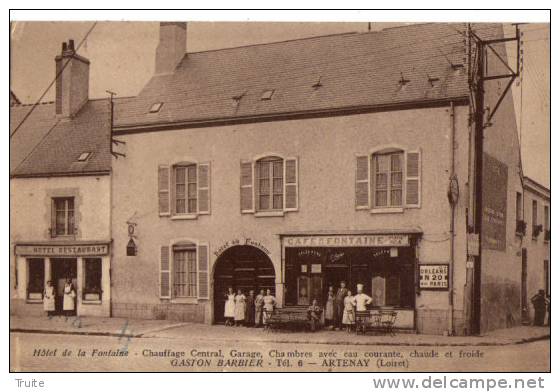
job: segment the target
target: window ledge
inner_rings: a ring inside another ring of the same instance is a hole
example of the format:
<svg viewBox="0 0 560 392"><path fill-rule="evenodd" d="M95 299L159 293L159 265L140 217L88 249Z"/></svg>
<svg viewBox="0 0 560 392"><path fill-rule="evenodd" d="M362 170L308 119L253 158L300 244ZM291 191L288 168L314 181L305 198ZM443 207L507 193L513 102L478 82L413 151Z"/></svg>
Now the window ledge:
<svg viewBox="0 0 560 392"><path fill-rule="evenodd" d="M370 210L370 213L375 214L379 214L398 213L402 213L404 212L404 208L402 207L389 207L387 208L374 208Z"/></svg>
<svg viewBox="0 0 560 392"><path fill-rule="evenodd" d="M171 216L170 220L193 220L197 219L198 215L196 214L183 214L179 215L175 215Z"/></svg>
<svg viewBox="0 0 560 392"><path fill-rule="evenodd" d="M198 299L195 297L187 297L185 298L174 298L169 302L176 304L198 304Z"/></svg>
<svg viewBox="0 0 560 392"><path fill-rule="evenodd" d="M84 305L101 305L102 303L102 301L100 300L82 300L81 304L82 303Z"/></svg>
<svg viewBox="0 0 560 392"><path fill-rule="evenodd" d="M283 217L284 215L284 211L260 211L262 212L257 212L255 213L255 217Z"/></svg>

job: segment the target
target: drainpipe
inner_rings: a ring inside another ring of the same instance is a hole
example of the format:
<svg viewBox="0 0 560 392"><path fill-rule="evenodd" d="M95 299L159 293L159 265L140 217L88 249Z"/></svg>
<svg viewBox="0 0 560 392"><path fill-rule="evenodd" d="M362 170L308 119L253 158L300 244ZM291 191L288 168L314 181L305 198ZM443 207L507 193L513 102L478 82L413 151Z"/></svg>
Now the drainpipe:
<svg viewBox="0 0 560 392"><path fill-rule="evenodd" d="M449 296L448 336L452 336L455 334L453 317L454 309L454 260L455 226L455 208L457 200L456 197L449 197L450 205L450 230L449 228L450 236L450 256L448 274ZM450 114L450 192L453 182L457 182L455 171L455 110L453 101L451 102L449 110Z"/></svg>

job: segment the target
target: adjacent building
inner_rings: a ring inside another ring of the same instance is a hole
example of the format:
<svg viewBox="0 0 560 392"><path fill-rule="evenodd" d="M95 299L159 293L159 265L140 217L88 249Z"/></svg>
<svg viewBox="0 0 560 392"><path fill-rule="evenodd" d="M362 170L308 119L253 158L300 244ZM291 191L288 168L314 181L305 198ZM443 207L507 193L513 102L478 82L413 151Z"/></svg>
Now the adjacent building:
<svg viewBox="0 0 560 392"><path fill-rule="evenodd" d="M111 296L110 273L111 247L111 166L110 143L110 112L107 100L88 100L89 61L76 53L72 41L63 43L61 53L56 58L56 73L62 72L56 83L56 101L32 105L14 105L10 107L10 296L11 314L43 315L43 292L48 281L52 281L57 292L56 311L62 311L62 293L66 279L71 279L77 293L76 304L76 315L110 316Z"/></svg>
<svg viewBox="0 0 560 392"><path fill-rule="evenodd" d="M534 317L534 310L530 299L542 289L548 298L551 292L550 240L550 190L532 179L525 176L523 184L523 195L518 194L519 201L517 213L518 217L518 235L523 236L522 247L522 306L524 322L531 323Z"/></svg>

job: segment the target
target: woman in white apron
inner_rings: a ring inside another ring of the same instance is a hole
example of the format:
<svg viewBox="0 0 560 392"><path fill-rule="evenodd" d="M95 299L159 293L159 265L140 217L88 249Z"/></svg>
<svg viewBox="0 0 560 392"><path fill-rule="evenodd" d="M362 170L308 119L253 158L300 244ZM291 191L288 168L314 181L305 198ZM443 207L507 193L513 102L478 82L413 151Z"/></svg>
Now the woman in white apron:
<svg viewBox="0 0 560 392"><path fill-rule="evenodd" d="M44 310L47 314L48 317L52 317L53 313L55 310L55 303L56 293L52 281L49 280L46 287L44 291L43 300L43 306Z"/></svg>
<svg viewBox="0 0 560 392"><path fill-rule="evenodd" d="M235 305L234 314L235 326L239 326L242 325L245 319L246 303L246 298L241 289L238 289L238 293L235 297Z"/></svg>
<svg viewBox="0 0 560 392"><path fill-rule="evenodd" d="M348 289L347 295L344 299L344 310L342 322L346 327L347 332L350 332L352 327L355 323L355 310L354 310L356 303L355 299L352 295L351 291Z"/></svg>
<svg viewBox="0 0 560 392"><path fill-rule="evenodd" d="M329 286L325 308L325 323L327 327L331 328L333 327L334 311L334 288L331 286Z"/></svg>
<svg viewBox="0 0 560 392"><path fill-rule="evenodd" d="M235 316L235 295L232 288L230 288L232 287L228 288L228 292L226 295L226 299L224 312L225 324L227 326L233 325L233 320Z"/></svg>
<svg viewBox="0 0 560 392"><path fill-rule="evenodd" d="M75 307L75 303L76 293L72 284L71 279L67 279L64 287L63 302L63 310L66 317L67 318L70 316L74 315Z"/></svg>

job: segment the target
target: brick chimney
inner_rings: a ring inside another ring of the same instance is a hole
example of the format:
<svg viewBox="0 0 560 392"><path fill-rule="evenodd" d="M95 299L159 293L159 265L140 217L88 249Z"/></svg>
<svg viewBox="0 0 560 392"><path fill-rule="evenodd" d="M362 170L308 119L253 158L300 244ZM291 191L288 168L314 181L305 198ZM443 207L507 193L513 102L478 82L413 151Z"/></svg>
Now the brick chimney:
<svg viewBox="0 0 560 392"><path fill-rule="evenodd" d="M160 30L159 43L156 50L155 74L168 74L173 72L186 53L186 40L187 26L186 22L160 22Z"/></svg>
<svg viewBox="0 0 560 392"><path fill-rule="evenodd" d="M56 114L62 117L73 117L82 107L88 101L89 89L89 60L77 54L74 45L74 40L70 39L68 43L63 42L61 54L55 57L56 67L56 75L59 75L56 81Z"/></svg>

